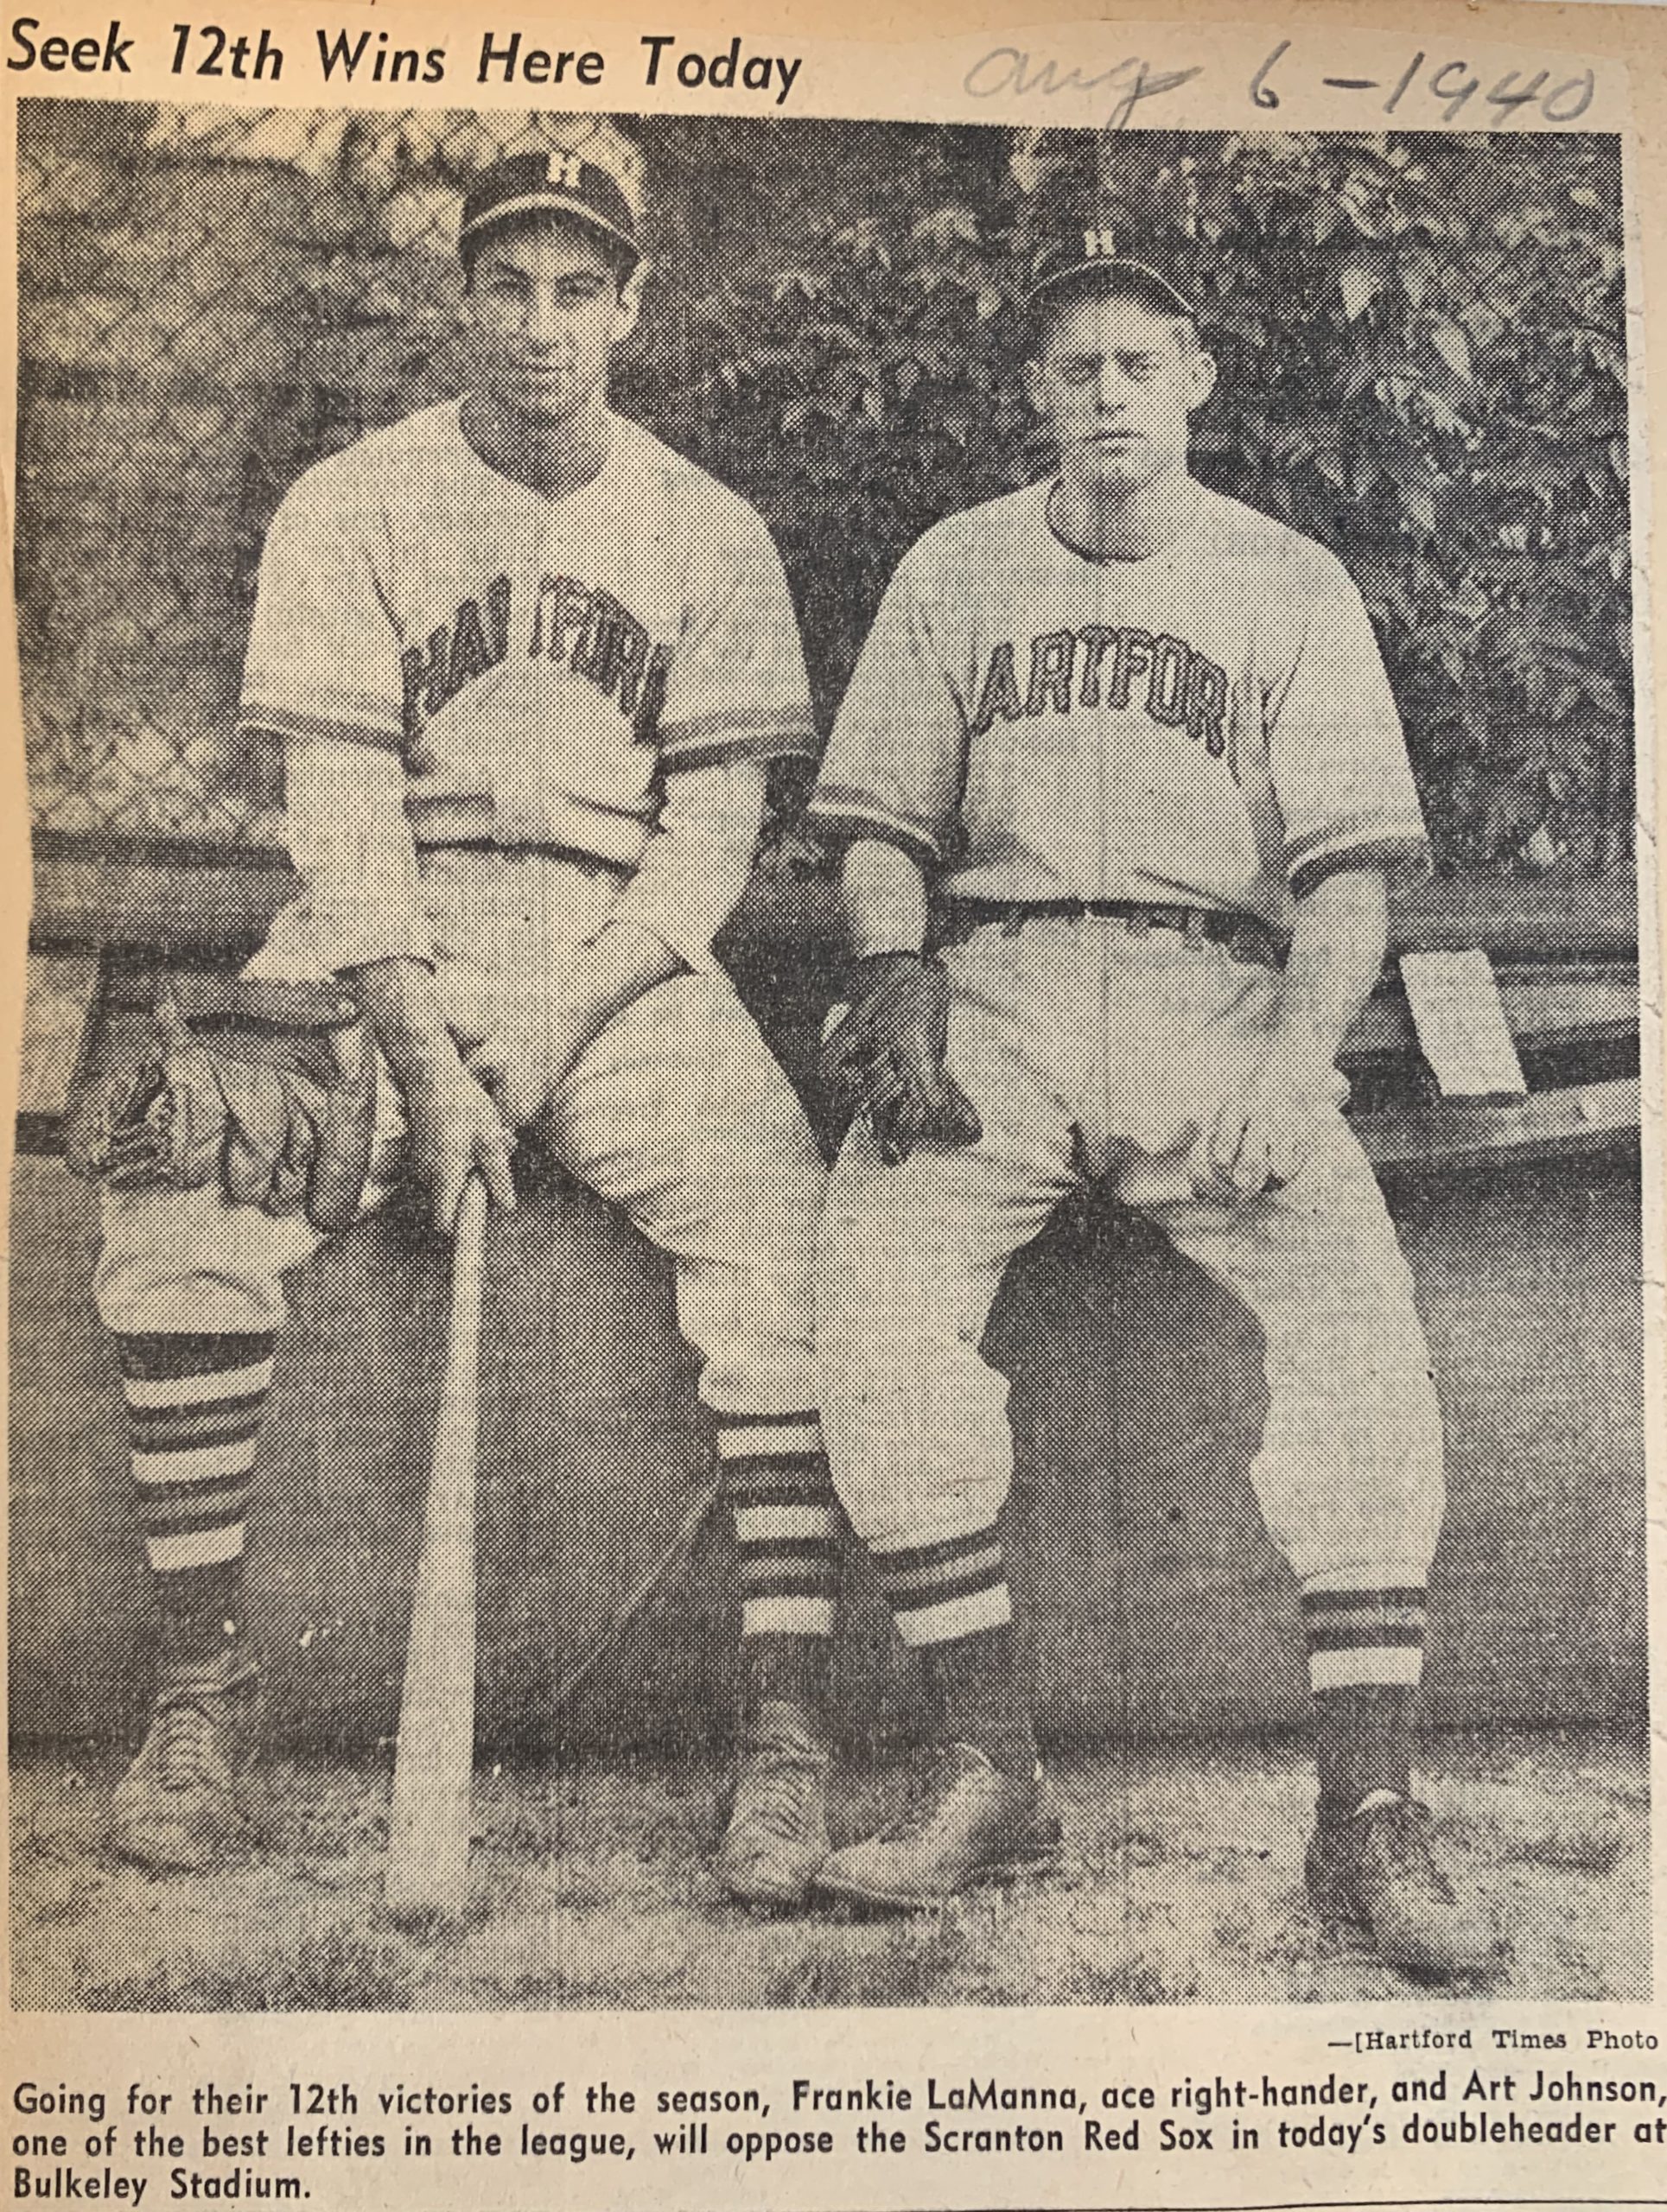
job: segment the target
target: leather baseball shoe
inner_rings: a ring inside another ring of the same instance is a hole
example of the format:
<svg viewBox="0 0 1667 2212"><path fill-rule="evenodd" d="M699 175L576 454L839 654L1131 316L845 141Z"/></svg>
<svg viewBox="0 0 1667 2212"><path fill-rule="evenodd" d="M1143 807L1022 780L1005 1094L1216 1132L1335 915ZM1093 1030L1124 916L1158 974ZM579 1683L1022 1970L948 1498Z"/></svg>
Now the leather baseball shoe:
<svg viewBox="0 0 1667 2212"><path fill-rule="evenodd" d="M931 1905L979 1883L1010 1879L1026 1872L1044 1871L1059 1862L1063 1847L1059 1822L1047 1803L1040 1778L1016 1778L1002 1773L977 1748L958 1743L945 1750L936 1771L894 1821L877 1835L830 1854L815 1880L818 1892L870 1905L907 1910Z"/></svg>
<svg viewBox="0 0 1667 2212"><path fill-rule="evenodd" d="M254 1751L254 1660L233 1646L211 1659L164 1664L159 1675L152 1719L142 1748L113 1794L106 1842L114 1853L156 1872L200 1871L215 1866L226 1845L246 1837L255 1823L246 1777Z"/></svg>
<svg viewBox="0 0 1667 2212"><path fill-rule="evenodd" d="M754 1711L742 1745L724 1834L714 1864L717 1878L734 1897L746 1903L779 1908L801 1904L830 1848L826 1808L830 1752L824 1732L809 1708L786 1700L762 1700Z"/></svg>
<svg viewBox="0 0 1667 2212"><path fill-rule="evenodd" d="M1497 1930L1480 1910L1460 1900L1430 1853L1428 1807L1397 1794L1378 1792L1349 1821L1317 1829L1308 1848L1305 1869L1308 1892L1317 1912L1327 1922L1353 1924L1366 1930L1383 1961L1423 1980L1440 1981L1489 1975L1502 1963L1503 1947Z"/></svg>

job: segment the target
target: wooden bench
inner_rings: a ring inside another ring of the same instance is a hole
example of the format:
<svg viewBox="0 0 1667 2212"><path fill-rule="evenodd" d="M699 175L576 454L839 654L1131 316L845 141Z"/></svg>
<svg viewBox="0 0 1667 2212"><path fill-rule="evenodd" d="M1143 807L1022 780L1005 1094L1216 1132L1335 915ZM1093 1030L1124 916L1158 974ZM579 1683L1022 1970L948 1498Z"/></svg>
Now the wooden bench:
<svg viewBox="0 0 1667 2212"><path fill-rule="evenodd" d="M1462 878L1425 881L1394 902L1390 958L1378 991L1349 1034L1340 1060L1363 1098L1354 1122L1376 1166L1393 1172L1579 1155L1637 1142L1638 1121L1636 892L1630 880ZM167 965L220 969L239 965L258 945L296 880L282 852L36 833L30 980L54 982L69 1006L83 994L92 1018L117 976L136 981ZM1396 963L1403 952L1482 949L1498 966L1507 1021L1531 1077L1529 1097L1503 1104L1446 1102L1420 1070L1416 1039ZM725 951L744 995L798 1078L807 1079L811 1040L834 988L833 922L826 886L758 877L724 938ZM22 1098L17 1129L20 1149L51 1153L60 1145L61 1103L49 1096L74 1054L60 1050ZM1543 1084L1531 1073L1542 1063L1553 1071Z"/></svg>

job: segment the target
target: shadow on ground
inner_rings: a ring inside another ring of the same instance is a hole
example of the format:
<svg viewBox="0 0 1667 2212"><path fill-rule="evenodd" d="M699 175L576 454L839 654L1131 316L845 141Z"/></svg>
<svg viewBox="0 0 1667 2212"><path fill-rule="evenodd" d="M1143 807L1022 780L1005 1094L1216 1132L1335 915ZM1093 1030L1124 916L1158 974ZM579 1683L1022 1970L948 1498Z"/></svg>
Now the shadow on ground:
<svg viewBox="0 0 1667 2212"><path fill-rule="evenodd" d="M118 1764L103 1755L29 1753L13 1768L13 2006L41 2011L523 2010L977 2005L1340 2003L1428 1997L1308 1913L1299 1872L1313 1789L1297 1745L1155 1746L1129 1758L1066 1757L1053 1770L1073 1852L1063 1873L901 1919L861 1920L829 1909L780 1919L754 1916L722 1898L708 1871L717 1779L709 1768L667 1759L484 1770L477 1780L474 1910L462 1930L423 1942L389 1924L380 1910L387 1773L360 1764L287 1763L274 1770L268 1837L220 1873L162 1881L104 1858L99 1821ZM1638 1999L1648 1995L1646 1780L1643 1746L1592 1732L1443 1736L1425 1772L1441 1849L1454 1878L1485 1895L1510 1938L1511 1958L1496 1993L1516 2000ZM845 1779L835 1833L841 1841L885 1810L887 1784L869 1771Z"/></svg>

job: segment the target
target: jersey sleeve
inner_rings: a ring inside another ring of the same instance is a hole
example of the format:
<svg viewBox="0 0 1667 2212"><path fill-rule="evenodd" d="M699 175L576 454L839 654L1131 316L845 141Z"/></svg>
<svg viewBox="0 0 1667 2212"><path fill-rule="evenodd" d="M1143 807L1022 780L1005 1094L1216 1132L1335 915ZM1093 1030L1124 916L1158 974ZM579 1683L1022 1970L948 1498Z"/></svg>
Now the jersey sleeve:
<svg viewBox="0 0 1667 2212"><path fill-rule="evenodd" d="M688 627L673 652L657 716L661 764L666 775L738 759L764 763L783 757L816 758L818 745L799 626L779 557L764 522L748 511L740 528L722 532L709 572L699 581Z"/></svg>
<svg viewBox="0 0 1667 2212"><path fill-rule="evenodd" d="M362 747L348 749L324 740L290 738L285 747L286 828L290 855L306 894L309 936L322 963L338 974L392 957L434 964L433 933L422 886L414 839L404 809L404 766L391 753Z"/></svg>
<svg viewBox="0 0 1667 2212"><path fill-rule="evenodd" d="M351 513L339 510L304 479L283 502L269 529L262 556L255 612L245 658L239 725L243 733L340 741L400 753L404 745L404 690L398 637Z"/></svg>
<svg viewBox="0 0 1667 2212"><path fill-rule="evenodd" d="M1294 896L1301 899L1328 875L1352 867L1378 864L1394 874L1419 873L1428 866L1429 843L1397 710L1366 610L1356 588L1339 565L1315 577L1306 600L1288 609L1299 646L1287 678L1269 702L1270 765L1275 794L1284 827L1284 867Z"/></svg>
<svg viewBox="0 0 1667 2212"><path fill-rule="evenodd" d="M405 804L403 688L397 632L378 590L367 553L348 513L320 499L304 479L280 506L265 538L244 682L239 729L276 736L284 753L286 825L290 852L306 893L312 938L321 961L339 972L387 958L433 959L432 939Z"/></svg>
<svg viewBox="0 0 1667 2212"><path fill-rule="evenodd" d="M889 584L844 696L805 817L808 829L832 845L871 839L895 845L930 872L951 857L964 772L967 732L961 703L937 649L929 620L906 560Z"/></svg>

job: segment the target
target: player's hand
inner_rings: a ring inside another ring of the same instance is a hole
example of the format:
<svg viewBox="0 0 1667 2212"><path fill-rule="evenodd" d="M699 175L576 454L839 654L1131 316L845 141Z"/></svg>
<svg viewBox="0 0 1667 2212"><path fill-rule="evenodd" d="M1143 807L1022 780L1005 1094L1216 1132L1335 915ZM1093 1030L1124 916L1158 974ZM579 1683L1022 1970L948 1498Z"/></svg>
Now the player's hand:
<svg viewBox="0 0 1667 2212"><path fill-rule="evenodd" d="M948 979L936 959L901 950L872 955L858 963L852 981L852 1004L828 1031L818 1061L820 1084L842 1116L866 1115L885 1163L898 1165L923 1141L954 1145L977 1141L983 1131L975 1109L945 1068L950 995Z"/></svg>
<svg viewBox="0 0 1667 2212"><path fill-rule="evenodd" d="M507 1210L514 1206L515 1196L511 1169L513 1133L496 1103L453 1051L447 1066L445 1054L411 1077L404 1095L413 1164L426 1192L431 1220L441 1234L451 1235L468 1177L478 1168L494 1204Z"/></svg>
<svg viewBox="0 0 1667 2212"><path fill-rule="evenodd" d="M468 1065L512 1130L522 1131L543 1119L550 1099L582 1047L576 1036L568 1036L559 1010L541 998L509 1011L468 1055Z"/></svg>
<svg viewBox="0 0 1667 2212"><path fill-rule="evenodd" d="M871 1063L864 1109L883 1162L895 1166L907 1160L918 1144L928 1141L951 1145L976 1143L983 1135L980 1119L965 1093L945 1068L915 1070L894 1059L885 1065Z"/></svg>
<svg viewBox="0 0 1667 2212"><path fill-rule="evenodd" d="M585 963L576 950L574 957L525 984L505 1007L486 1037L468 1052L468 1065L486 1089L512 1130L526 1130L542 1120L577 1061L601 1028L608 1006L595 991Z"/></svg>
<svg viewBox="0 0 1667 2212"><path fill-rule="evenodd" d="M1199 1197L1235 1205L1289 1184L1300 1174L1311 1155L1324 1108L1346 1091L1333 1069L1316 1066L1276 1043L1243 1083L1230 1091L1194 1148L1190 1171Z"/></svg>

